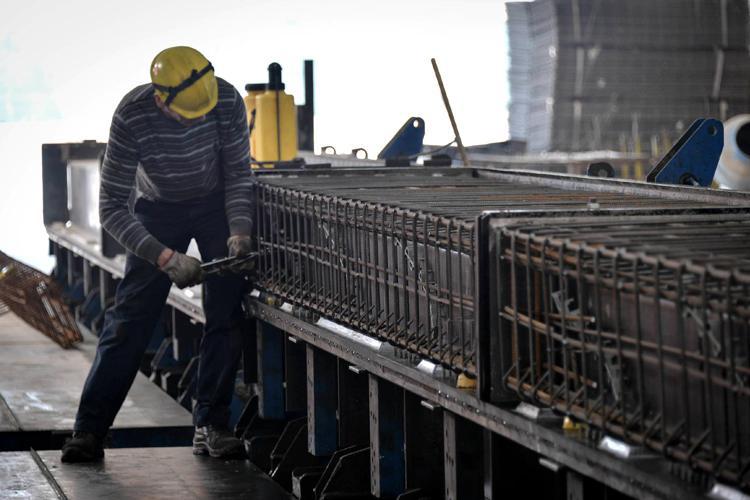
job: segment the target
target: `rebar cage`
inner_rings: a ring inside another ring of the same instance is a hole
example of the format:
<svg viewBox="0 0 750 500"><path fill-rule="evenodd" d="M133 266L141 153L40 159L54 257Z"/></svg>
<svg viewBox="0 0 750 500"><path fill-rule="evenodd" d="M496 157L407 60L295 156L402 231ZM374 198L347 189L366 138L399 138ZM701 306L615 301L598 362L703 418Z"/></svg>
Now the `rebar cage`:
<svg viewBox="0 0 750 500"><path fill-rule="evenodd" d="M642 217L611 217L553 220L521 220L499 224L494 230L492 316L502 351L502 383L518 395L569 414L593 425L746 487L750 486L750 338L747 333L750 316L750 215L724 214Z"/></svg>
<svg viewBox="0 0 750 500"><path fill-rule="evenodd" d="M549 213L558 211L612 209L673 210L726 201L726 195L699 201L677 189L652 189L591 181L524 172L500 172L489 169L357 169L259 174L258 190L257 237L260 253L258 286L291 303L403 348L456 371L476 376L476 272L483 273L484 265L477 262L477 219L486 210L502 210L512 213L535 211Z"/></svg>
<svg viewBox="0 0 750 500"><path fill-rule="evenodd" d="M0 252L0 302L12 312L63 347L68 348L83 340L77 325L69 309L62 299L62 291L56 281L50 277Z"/></svg>
<svg viewBox="0 0 750 500"><path fill-rule="evenodd" d="M474 231L470 222L375 204L261 185L259 199L263 215L257 219L261 255L259 285L295 305L301 306L452 368L474 374L475 367L475 346L473 341L474 291Z"/></svg>

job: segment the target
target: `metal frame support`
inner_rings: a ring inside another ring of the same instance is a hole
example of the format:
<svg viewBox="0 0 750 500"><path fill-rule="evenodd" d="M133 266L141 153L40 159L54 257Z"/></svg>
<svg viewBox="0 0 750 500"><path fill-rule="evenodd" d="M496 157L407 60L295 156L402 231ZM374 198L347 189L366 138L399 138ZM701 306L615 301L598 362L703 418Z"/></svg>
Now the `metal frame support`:
<svg viewBox="0 0 750 500"><path fill-rule="evenodd" d="M433 498L441 498L444 490L443 460L442 456L443 444L443 410L436 404L425 400L404 390L405 440L406 489L419 489L423 495Z"/></svg>
<svg viewBox="0 0 750 500"><path fill-rule="evenodd" d="M44 224L47 225L57 222L66 222L69 218L69 214L67 206L67 161L63 154L63 145L59 144L42 144L43 217Z"/></svg>
<svg viewBox="0 0 750 500"><path fill-rule="evenodd" d="M337 406L337 361L334 356L310 345L306 345L307 363L307 425L308 449L309 453L315 456L331 456L337 448L337 422L336 418Z"/></svg>
<svg viewBox="0 0 750 500"><path fill-rule="evenodd" d="M404 424L404 406L403 389L369 373L370 445L371 494L379 498L396 496L405 490Z"/></svg>
<svg viewBox="0 0 750 500"><path fill-rule="evenodd" d="M88 296L91 291L96 288L98 279L98 274L99 270L88 260L84 260L82 267L83 275L84 295Z"/></svg>
<svg viewBox="0 0 750 500"><path fill-rule="evenodd" d="M306 366L306 353L305 344L294 337L288 336L284 339L285 358L284 368L285 372L285 398L286 412L292 414L303 414L307 408L307 395L308 385Z"/></svg>
<svg viewBox="0 0 750 500"><path fill-rule="evenodd" d="M482 498L483 492L483 473L481 448L482 442L482 429L469 421L449 412L443 412L443 425L445 481L445 500L473 499Z"/></svg>
<svg viewBox="0 0 750 500"><path fill-rule="evenodd" d="M500 440L499 436L486 429L483 429L483 480L483 488L484 494L483 498L487 500L500 499L502 494L500 486L501 477L499 477L498 473L500 469L499 457L500 453L498 441Z"/></svg>
<svg viewBox="0 0 750 500"><path fill-rule="evenodd" d="M68 251L66 254L66 263L67 275L66 273L67 281L67 286L72 288L77 280L76 271L76 255L72 252Z"/></svg>
<svg viewBox="0 0 750 500"><path fill-rule="evenodd" d="M493 381L500 379L493 378L497 375L492 372L494 347L492 344L497 343L496 335L489 335L490 329L491 320L489 312L492 308L490 307L491 291L494 287L490 287L490 281L494 275L481 268L483 266L475 266L474 284L475 310L477 314L474 323L474 340L477 351L477 397L482 400L491 400ZM491 258L491 233L489 226L494 214L490 211L476 218L475 226L477 234L475 240L475 262L488 262Z"/></svg>
<svg viewBox="0 0 750 500"><path fill-rule="evenodd" d="M284 365L283 361L284 347L284 332L268 323L258 321L257 331L258 381L259 405L259 415L265 419L282 419L286 416L284 404L284 389L283 385Z"/></svg>
<svg viewBox="0 0 750 500"><path fill-rule="evenodd" d="M364 446L369 445L368 385L368 379L367 372L339 358L338 365L338 414L337 425L338 445L340 449L346 448L353 445Z"/></svg>
<svg viewBox="0 0 750 500"><path fill-rule="evenodd" d="M304 60L304 77L305 99L305 104L297 107L298 111L298 125L299 135L298 144L300 150L314 151L314 85L313 60Z"/></svg>
<svg viewBox="0 0 750 500"><path fill-rule="evenodd" d="M243 332L242 339L242 360L243 380L246 385L254 384L258 382L258 355L257 350L258 346L257 335L257 321L253 319L244 318L241 327Z"/></svg>

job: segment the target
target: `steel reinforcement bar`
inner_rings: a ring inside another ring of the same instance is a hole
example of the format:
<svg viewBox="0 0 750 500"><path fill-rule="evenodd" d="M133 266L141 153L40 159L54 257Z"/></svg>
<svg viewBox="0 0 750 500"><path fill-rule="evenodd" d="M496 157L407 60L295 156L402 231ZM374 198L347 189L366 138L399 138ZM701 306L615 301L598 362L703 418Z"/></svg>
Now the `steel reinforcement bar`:
<svg viewBox="0 0 750 500"><path fill-rule="evenodd" d="M642 217L512 220L496 221L492 234L493 262L491 327L498 337L495 375L501 377L500 384L520 397L559 410L604 431L648 447L711 474L750 488L750 336L750 214L712 213Z"/></svg>

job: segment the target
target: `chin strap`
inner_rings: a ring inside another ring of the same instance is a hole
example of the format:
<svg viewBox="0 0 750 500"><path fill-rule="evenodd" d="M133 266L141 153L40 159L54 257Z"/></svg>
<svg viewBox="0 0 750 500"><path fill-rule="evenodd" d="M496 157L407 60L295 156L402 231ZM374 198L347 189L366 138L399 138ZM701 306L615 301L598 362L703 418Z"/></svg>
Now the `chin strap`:
<svg viewBox="0 0 750 500"><path fill-rule="evenodd" d="M168 108L176 96L182 91L188 88L195 83L207 73L214 70L212 65L209 61L208 65L199 71L193 69L189 77L187 78L178 85L173 87L152 83L155 88L163 92L167 93L167 97L165 101L165 104Z"/></svg>

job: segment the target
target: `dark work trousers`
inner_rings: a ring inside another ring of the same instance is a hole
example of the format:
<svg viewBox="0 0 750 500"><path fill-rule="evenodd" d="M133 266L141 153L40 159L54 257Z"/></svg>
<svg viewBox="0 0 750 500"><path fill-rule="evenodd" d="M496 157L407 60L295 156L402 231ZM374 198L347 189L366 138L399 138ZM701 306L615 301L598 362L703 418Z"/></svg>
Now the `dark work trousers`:
<svg viewBox="0 0 750 500"><path fill-rule="evenodd" d="M137 374L144 353L159 320L171 286L168 276L154 265L128 252L124 276L117 288L114 306L107 311L95 358L82 392L74 430L88 432L103 437L111 426ZM206 322L200 346L200 357L193 417L196 426L212 425L227 426L241 344L239 322L241 317L240 302L245 282L237 276L210 276L203 285L203 304ZM153 236L168 247L185 253L191 238L195 238L203 260L207 261L227 256L226 242L229 235L223 196L214 195L192 204L169 204L139 200L136 205L135 214Z"/></svg>

